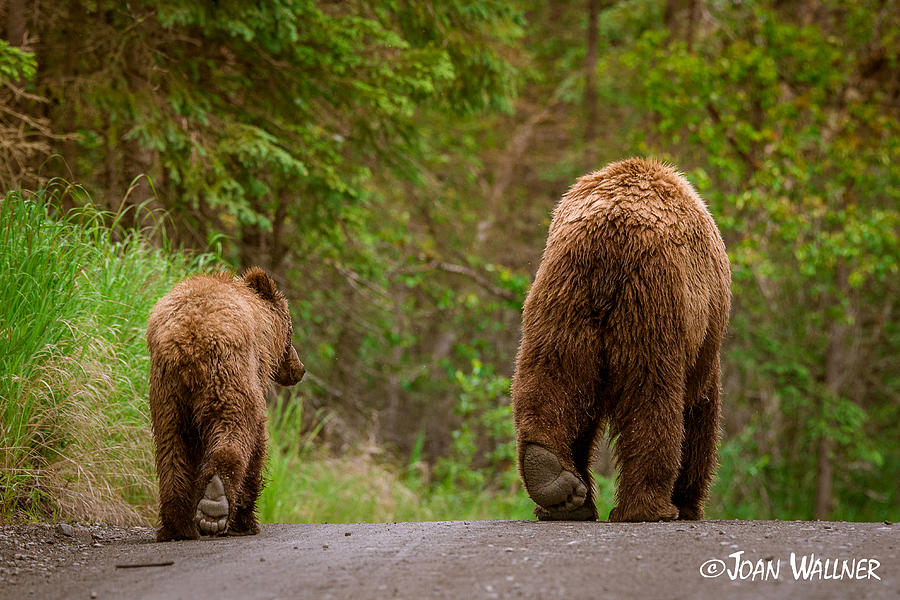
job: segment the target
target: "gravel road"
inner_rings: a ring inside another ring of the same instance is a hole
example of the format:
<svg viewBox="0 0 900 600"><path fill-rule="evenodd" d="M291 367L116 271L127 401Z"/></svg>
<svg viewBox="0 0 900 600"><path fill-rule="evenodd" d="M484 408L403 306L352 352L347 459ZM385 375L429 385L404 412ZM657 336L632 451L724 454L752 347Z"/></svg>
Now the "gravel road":
<svg viewBox="0 0 900 600"><path fill-rule="evenodd" d="M590 598L886 598L900 600L900 524L875 523L749 521L716 521L633 524L515 521L267 525L258 536L205 539L189 542L154 543L152 530L141 528L80 527L73 530L37 525L0 528L0 598L148 598L170 599L317 598Z"/></svg>

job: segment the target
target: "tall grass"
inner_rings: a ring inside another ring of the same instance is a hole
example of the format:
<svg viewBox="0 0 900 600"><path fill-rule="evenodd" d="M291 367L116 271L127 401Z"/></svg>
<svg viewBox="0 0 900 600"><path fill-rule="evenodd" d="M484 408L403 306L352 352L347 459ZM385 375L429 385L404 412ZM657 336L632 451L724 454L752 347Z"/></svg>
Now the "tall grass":
<svg viewBox="0 0 900 600"><path fill-rule="evenodd" d="M378 522L404 520L422 520L431 516L421 508L420 498L400 480L396 468L378 464L369 452L359 451L340 457L330 456L316 447L316 436L322 424L321 418L312 419L317 425L311 430L305 429L300 399L292 397L271 407L268 427L270 440L266 475L267 483L259 499L259 515L262 522Z"/></svg>
<svg viewBox="0 0 900 600"><path fill-rule="evenodd" d="M153 503L152 448L146 404L148 358L143 340L147 316L154 302L198 264L182 256L154 248L136 232L113 235L116 216L88 206L62 214L55 208L67 193L85 201L85 193L60 181L34 193L8 192L0 204L0 452L0 517L41 516L52 511L69 518L101 519L114 522L146 521Z"/></svg>
<svg viewBox="0 0 900 600"><path fill-rule="evenodd" d="M304 421L301 401L297 396L271 406L268 429L270 438L267 469L267 483L258 502L261 522L373 522L500 519L533 519L533 503L524 492L515 473L510 473L505 489L467 485L449 478L435 482L415 449L405 467L385 458L379 447L373 443L359 447L355 451L339 457L330 455L319 447L317 437L323 421L317 417ZM612 479L598 478L598 507L604 518L612 505Z"/></svg>
<svg viewBox="0 0 900 600"><path fill-rule="evenodd" d="M151 523L155 520L156 486L147 401L149 359L144 340L146 321L153 303L181 279L207 267L208 256L194 258L151 245L143 235L115 227L119 216L94 209L83 191L60 181L34 193L9 192L0 203L0 520L57 518L126 523ZM361 522L505 518L531 518L532 504L511 472L499 489L482 486L487 477L461 478L470 463L454 460L445 477L436 481L415 450L407 465L392 463L373 442L339 458L321 449L317 437L323 420L319 414L303 419L302 384L285 400L276 402L270 409L270 444L267 479L259 504L263 522ZM68 193L86 206L63 214L55 208ZM601 502L609 502L611 488L601 485Z"/></svg>

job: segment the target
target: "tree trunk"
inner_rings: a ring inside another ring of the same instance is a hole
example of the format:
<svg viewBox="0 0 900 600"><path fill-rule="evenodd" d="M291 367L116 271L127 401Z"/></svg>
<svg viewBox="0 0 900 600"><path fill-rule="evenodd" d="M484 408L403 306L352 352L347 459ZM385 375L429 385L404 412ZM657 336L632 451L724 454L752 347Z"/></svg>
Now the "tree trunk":
<svg viewBox="0 0 900 600"><path fill-rule="evenodd" d="M268 265L264 264L263 257L265 254L263 247L264 243L262 230L255 224L241 226L240 232L239 245L240 262L242 267L260 266L268 270Z"/></svg>
<svg viewBox="0 0 900 600"><path fill-rule="evenodd" d="M847 360L846 351L848 340L848 324L841 320L832 323L828 335L828 343L825 360L825 381L826 395L819 404L820 418L828 419L828 402L841 396L846 375ZM827 433L820 433L817 445L817 465L816 494L813 515L815 519L828 520L833 507L833 444ZM838 299L850 293L848 282L849 271L846 265L839 265L836 274Z"/></svg>
<svg viewBox="0 0 900 600"><path fill-rule="evenodd" d="M272 270L267 259L270 255L267 246L269 239L261 227L255 224L248 224L240 226L240 260L243 267L259 266L267 270ZM258 214L264 214L266 211L254 197L248 197L247 199L253 211Z"/></svg>
<svg viewBox="0 0 900 600"><path fill-rule="evenodd" d="M593 157L592 145L597 135L598 116L597 83L596 73L598 58L598 20L601 0L588 0L588 9L587 46L585 64L585 93L584 98L586 113L586 119L584 135L589 159Z"/></svg>
<svg viewBox="0 0 900 600"><path fill-rule="evenodd" d="M688 28L686 38L687 46L689 50L693 50L694 43L698 26L700 15L700 0L691 0L689 9Z"/></svg>
<svg viewBox="0 0 900 600"><path fill-rule="evenodd" d="M85 16L81 2L77 0L71 0L69 7L66 44L65 69L67 76L77 79L77 70L76 61L80 52L81 33L78 28L83 27ZM63 144L63 159L72 181L77 181L78 177L77 162L77 144L74 136L76 128L76 112L75 93L69 93L71 100L65 104L63 120L65 133L67 137Z"/></svg>
<svg viewBox="0 0 900 600"><path fill-rule="evenodd" d="M6 40L13 46L20 47L24 45L26 27L25 4L25 0L8 0L6 14Z"/></svg>
<svg viewBox="0 0 900 600"><path fill-rule="evenodd" d="M269 246L269 261L268 259L269 268L276 272L280 271L284 259L286 254L286 246L284 243L284 227L287 216L287 211L290 201L290 195L285 186L278 194L278 200L274 212L274 217L272 223L271 240Z"/></svg>
<svg viewBox="0 0 900 600"><path fill-rule="evenodd" d="M108 209L115 210L117 201L120 201L124 194L119 181L119 175L121 168L121 161L117 160L120 155L117 136L117 128L112 125L109 115L104 116L104 169L106 196L106 204ZM73 168L72 163L68 167Z"/></svg>
<svg viewBox="0 0 900 600"><path fill-rule="evenodd" d="M664 22L669 32L670 40L682 40L686 42L688 48L692 49L696 35L696 30L699 23L701 9L700 0L667 0L664 12Z"/></svg>

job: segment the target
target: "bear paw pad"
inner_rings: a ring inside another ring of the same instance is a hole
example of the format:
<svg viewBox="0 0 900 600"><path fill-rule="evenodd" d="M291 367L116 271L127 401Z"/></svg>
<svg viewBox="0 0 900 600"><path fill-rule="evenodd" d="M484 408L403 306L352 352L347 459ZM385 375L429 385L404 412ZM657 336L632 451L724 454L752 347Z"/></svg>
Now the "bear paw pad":
<svg viewBox="0 0 900 600"><path fill-rule="evenodd" d="M214 535L223 533L226 529L229 510L229 502L225 495L222 481L218 474L214 474L205 489L204 496L199 502L195 519L201 532L206 535Z"/></svg>
<svg viewBox="0 0 900 600"><path fill-rule="evenodd" d="M587 488L580 478L573 473L564 469L556 456L545 448L536 444L528 444L524 450L522 471L525 485L530 497L540 506L555 511L573 511L583 505L587 496Z"/></svg>

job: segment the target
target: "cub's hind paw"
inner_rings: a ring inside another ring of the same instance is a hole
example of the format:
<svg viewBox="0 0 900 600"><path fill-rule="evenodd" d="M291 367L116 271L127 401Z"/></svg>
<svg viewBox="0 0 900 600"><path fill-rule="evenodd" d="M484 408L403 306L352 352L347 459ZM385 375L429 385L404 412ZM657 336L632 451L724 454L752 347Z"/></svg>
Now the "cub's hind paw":
<svg viewBox="0 0 900 600"><path fill-rule="evenodd" d="M563 468L558 458L547 449L536 444L528 444L524 450L522 471L526 490L535 503L553 513L571 513L583 505L587 496L587 487L577 475Z"/></svg>
<svg viewBox="0 0 900 600"><path fill-rule="evenodd" d="M243 506L237 508L230 524L227 532L229 536L240 536L255 535L259 533L259 528L258 521L252 507Z"/></svg>
<svg viewBox="0 0 900 600"><path fill-rule="evenodd" d="M224 486L218 474L214 474L206 487L203 498L199 501L195 518L202 535L216 535L225 533L229 511L229 504L224 492Z"/></svg>
<svg viewBox="0 0 900 600"><path fill-rule="evenodd" d="M596 521L598 517L595 507L585 504L571 511L547 509L537 506L534 512L538 520L543 521Z"/></svg>
<svg viewBox="0 0 900 600"><path fill-rule="evenodd" d="M259 528L260 527L256 526L248 529L229 528L228 533L226 533L230 536L248 536L257 535L259 532Z"/></svg>

